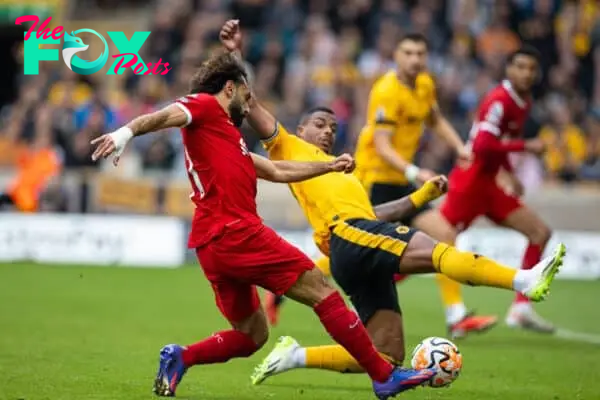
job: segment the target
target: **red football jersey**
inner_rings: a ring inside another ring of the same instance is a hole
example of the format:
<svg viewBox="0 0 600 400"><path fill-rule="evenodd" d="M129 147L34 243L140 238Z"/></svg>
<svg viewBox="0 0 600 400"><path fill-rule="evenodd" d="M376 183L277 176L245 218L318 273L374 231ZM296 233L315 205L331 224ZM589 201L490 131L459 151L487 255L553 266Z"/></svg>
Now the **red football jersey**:
<svg viewBox="0 0 600 400"><path fill-rule="evenodd" d="M531 107L531 100L521 98L515 91L509 81L505 80L494 88L485 96L480 104L475 117L475 121L472 127L468 144L473 152L473 161L467 166L461 165L454 168L450 174L451 186L455 189L465 188L476 182L481 183L489 182L494 185L496 175L501 167L511 170L507 154L524 150L524 140L514 140L521 137L521 133Z"/></svg>
<svg viewBox="0 0 600 400"><path fill-rule="evenodd" d="M175 102L187 115L187 124L182 130L186 166L193 191L191 198L196 207L188 244L189 248L196 248L206 243L219 234L227 227L237 229L261 223L256 204L257 178L253 162L244 140L226 112L212 95L204 94L193 94L179 99Z"/></svg>

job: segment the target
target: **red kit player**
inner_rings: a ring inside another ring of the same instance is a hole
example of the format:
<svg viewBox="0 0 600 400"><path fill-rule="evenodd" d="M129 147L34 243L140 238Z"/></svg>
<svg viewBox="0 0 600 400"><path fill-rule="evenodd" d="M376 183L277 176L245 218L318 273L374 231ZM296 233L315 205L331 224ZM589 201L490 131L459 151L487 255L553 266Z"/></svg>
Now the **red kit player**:
<svg viewBox="0 0 600 400"><path fill-rule="evenodd" d="M132 137L171 127L181 127L188 175L193 188L192 199L196 207L188 246L195 249L202 268L214 291L218 308L231 324L232 329L223 331L190 346L168 345L161 350L159 368L153 391L160 396L173 396L181 379L189 367L200 364L223 363L233 358L250 356L266 343L268 335L267 321L259 300L256 285L279 295L285 295L314 309L327 332L351 354L371 376L375 393L381 400L424 383L434 375L432 370L419 371L395 368L378 354L358 316L347 308L340 294L334 290L309 258L262 223L256 209L257 177L276 182L296 182L332 172L351 172L355 165L348 154L326 162L271 161L249 152L238 129L249 110L251 95L244 66L233 56L226 53L214 57L203 64L192 80L191 93L160 111L138 117L125 126L92 142L97 146L92 157L96 159L114 154L116 163L126 144Z"/></svg>
<svg viewBox="0 0 600 400"><path fill-rule="evenodd" d="M474 157L470 165L457 165L449 175L449 191L440 209L443 216L460 231L467 229L478 216L485 216L497 224L517 231L526 236L529 242L522 264L522 269L529 269L540 261L544 249L551 236L551 230L532 209L523 204L519 198L523 191L522 186L513 173L508 157L511 152L529 152L540 155L544 150L544 145L539 139L523 140L519 138L531 106L531 90L538 77L539 65L539 56L536 48L524 47L510 56L506 70L506 79L487 94L480 104L470 136L470 143ZM509 311L506 322L509 326L530 329L542 332L553 332L554 327L535 313L526 297L517 294L516 298ZM497 183L500 175L511 184L509 190L504 189Z"/></svg>

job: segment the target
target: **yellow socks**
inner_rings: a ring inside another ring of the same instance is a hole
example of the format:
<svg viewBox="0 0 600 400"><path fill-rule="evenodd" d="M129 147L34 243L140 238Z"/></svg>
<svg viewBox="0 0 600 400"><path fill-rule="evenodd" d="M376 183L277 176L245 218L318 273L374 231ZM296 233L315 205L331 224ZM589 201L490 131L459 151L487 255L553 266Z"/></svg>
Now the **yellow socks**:
<svg viewBox="0 0 600 400"><path fill-rule="evenodd" d="M306 360L305 367L335 371L342 373L362 373L363 369L358 363L342 346L335 345L311 347L306 348Z"/></svg>
<svg viewBox="0 0 600 400"><path fill-rule="evenodd" d="M443 243L438 243L434 249L432 257L433 265L439 272L456 281L474 286L488 286L508 289L512 290L514 279L517 273L517 270L502 265L488 258L468 252L462 252L453 247Z"/></svg>
<svg viewBox="0 0 600 400"><path fill-rule="evenodd" d="M340 345L326 345L328 346L309 347L305 348L305 368L320 369L334 371L342 373L363 373L364 371L355 359ZM396 364L392 358L384 354L379 353L381 356L392 364Z"/></svg>
<svg viewBox="0 0 600 400"><path fill-rule="evenodd" d="M440 291L442 301L445 307L449 307L458 304L462 304L463 302L460 283L457 282L451 279L447 276L443 274L436 274L436 279L438 283Z"/></svg>
<svg viewBox="0 0 600 400"><path fill-rule="evenodd" d="M320 271L327 277L331 277L330 265L329 258L324 256L315 261L315 264Z"/></svg>

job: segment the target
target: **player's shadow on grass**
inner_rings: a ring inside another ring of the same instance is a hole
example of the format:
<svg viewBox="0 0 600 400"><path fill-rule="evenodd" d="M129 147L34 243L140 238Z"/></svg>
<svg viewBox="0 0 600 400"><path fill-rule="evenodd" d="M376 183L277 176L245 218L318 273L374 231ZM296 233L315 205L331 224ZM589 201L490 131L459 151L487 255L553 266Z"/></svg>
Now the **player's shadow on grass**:
<svg viewBox="0 0 600 400"><path fill-rule="evenodd" d="M301 390L320 390L331 391L348 392L365 391L372 392L373 389L368 385L363 387L364 386L355 386L349 387L329 385L325 384L303 383ZM274 387L291 388L295 390L299 390L297 382L292 383L264 383L260 386L270 387Z"/></svg>

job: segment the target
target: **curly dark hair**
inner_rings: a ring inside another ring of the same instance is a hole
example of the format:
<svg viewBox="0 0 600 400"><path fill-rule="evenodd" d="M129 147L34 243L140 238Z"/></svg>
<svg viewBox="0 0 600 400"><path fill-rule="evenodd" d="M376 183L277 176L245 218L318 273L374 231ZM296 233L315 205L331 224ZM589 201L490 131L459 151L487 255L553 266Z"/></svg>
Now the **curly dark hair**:
<svg viewBox="0 0 600 400"><path fill-rule="evenodd" d="M190 92L193 94L200 93L215 94L220 92L224 87L227 81L232 81L237 84L246 83L248 79L247 71L241 61L234 55L228 52L219 52L210 58L201 65L192 78L190 84Z"/></svg>

